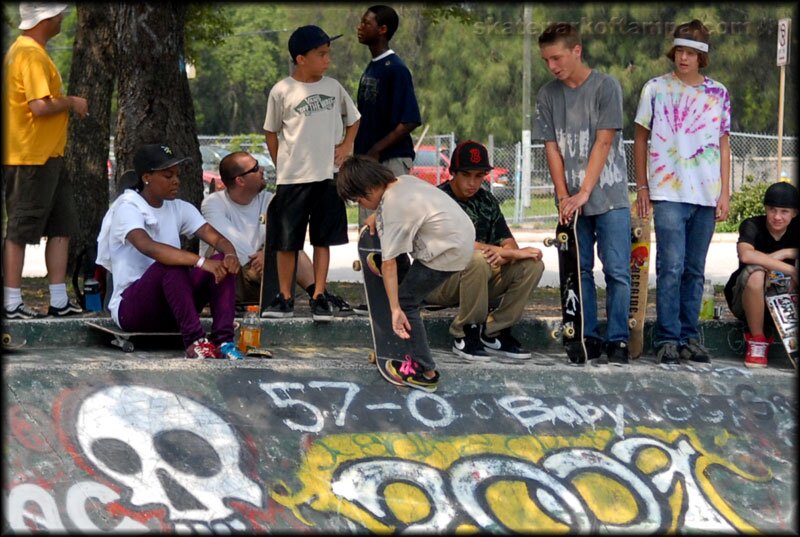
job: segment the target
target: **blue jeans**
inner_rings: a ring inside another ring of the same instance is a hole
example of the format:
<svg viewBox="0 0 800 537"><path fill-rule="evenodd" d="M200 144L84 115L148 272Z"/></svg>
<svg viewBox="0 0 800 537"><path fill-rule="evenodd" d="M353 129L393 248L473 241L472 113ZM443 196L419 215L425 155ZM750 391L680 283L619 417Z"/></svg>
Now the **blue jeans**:
<svg viewBox="0 0 800 537"><path fill-rule="evenodd" d="M593 274L594 262L594 246L597 242L598 256L602 263L606 286L606 297L607 327L606 342L627 342L629 338L628 319L631 287L629 266L630 252L630 211L628 207L611 210L601 215L580 216L577 223L577 235L579 246L584 322L584 337L600 338L598 329L596 288Z"/></svg>
<svg viewBox="0 0 800 537"><path fill-rule="evenodd" d="M706 256L715 227L715 208L686 203L663 201L653 201L656 239L656 309L657 317L654 347L658 348L665 343L686 344L689 338L699 339L698 323L702 297Z"/></svg>

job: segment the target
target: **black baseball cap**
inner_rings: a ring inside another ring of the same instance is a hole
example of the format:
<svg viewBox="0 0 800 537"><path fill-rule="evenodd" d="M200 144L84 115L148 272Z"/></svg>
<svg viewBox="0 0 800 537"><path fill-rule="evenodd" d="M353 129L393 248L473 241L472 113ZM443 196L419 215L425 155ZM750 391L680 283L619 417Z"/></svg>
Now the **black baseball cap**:
<svg viewBox="0 0 800 537"><path fill-rule="evenodd" d="M454 175L457 171L474 170L480 170L491 171L492 167L489 161L488 152L485 146L473 140L468 140L458 144L453 152L449 168L450 173Z"/></svg>
<svg viewBox="0 0 800 537"><path fill-rule="evenodd" d="M139 147L134 156L134 167L137 175L140 179L144 173L166 169L185 161L192 160L188 157L176 157L170 147L164 144L148 144Z"/></svg>
<svg viewBox="0 0 800 537"><path fill-rule="evenodd" d="M331 37L323 30L319 27L314 25L305 25L307 26L298 27L291 35L288 42L288 47L292 60L295 60L297 55L304 55L309 51L322 45L327 44L336 39L340 38L342 34Z"/></svg>
<svg viewBox="0 0 800 537"><path fill-rule="evenodd" d="M798 189L788 182L778 182L768 187L764 196L763 204L768 206L784 208L798 208Z"/></svg>

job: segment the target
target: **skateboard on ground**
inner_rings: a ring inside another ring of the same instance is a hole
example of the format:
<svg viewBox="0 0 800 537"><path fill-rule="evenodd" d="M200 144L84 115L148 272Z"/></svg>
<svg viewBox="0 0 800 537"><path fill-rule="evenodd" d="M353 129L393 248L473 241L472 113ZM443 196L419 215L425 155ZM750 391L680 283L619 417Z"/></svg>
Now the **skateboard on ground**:
<svg viewBox="0 0 800 537"><path fill-rule="evenodd" d="M797 311L798 293L796 289L791 290L791 278L779 272L771 271L766 284L765 296L766 304L787 354L793 366L797 369L798 343L797 334L798 318Z"/></svg>
<svg viewBox="0 0 800 537"><path fill-rule="evenodd" d="M25 346L27 340L15 338L12 334L6 333L2 333L2 349L5 351L11 351L20 349Z"/></svg>
<svg viewBox="0 0 800 537"><path fill-rule="evenodd" d="M259 308L259 318L280 291L277 266L277 252L268 248L265 243L264 250L264 265L262 275ZM299 253L298 251L295 256L295 267L292 278L291 290L291 294L290 298L294 298L294 290L296 282L297 260Z"/></svg>
<svg viewBox="0 0 800 537"><path fill-rule="evenodd" d="M119 348L124 352L128 353L133 352L135 348L131 338L138 337L161 337L166 336L181 337L181 332L128 332L123 330L116 326L106 326L87 320L86 325L94 329L115 336L110 343ZM234 321L234 329L238 328L239 323Z"/></svg>
<svg viewBox="0 0 800 537"><path fill-rule="evenodd" d="M386 294L381 271L381 249L378 234L370 235L368 226L363 226L360 232L357 248L359 257L353 264L354 270L362 272L373 342L373 350L368 356L370 363L375 363L382 377L391 383L399 386L403 385L400 381L389 375L386 369L387 360L398 360L402 361L409 352L410 347L408 342L400 338L393 332L388 298ZM398 284L402 279L410 265L409 257L405 253L397 258L398 272Z"/></svg>
<svg viewBox="0 0 800 537"><path fill-rule="evenodd" d="M644 328L648 295L648 286L650 251L651 219L649 215L644 218L638 216L636 205L631 205L631 247L630 260L631 288L629 312L629 354L632 359L636 359L640 357L643 351L644 343Z"/></svg>
<svg viewBox="0 0 800 537"><path fill-rule="evenodd" d="M551 336L556 340L560 334L570 362L577 364L585 364L588 356L584 340L584 330L580 268L580 262L576 229L578 218L577 214L566 224L557 224L555 238L545 238L544 245L557 247L558 251L560 294L562 314L562 326L552 331Z"/></svg>

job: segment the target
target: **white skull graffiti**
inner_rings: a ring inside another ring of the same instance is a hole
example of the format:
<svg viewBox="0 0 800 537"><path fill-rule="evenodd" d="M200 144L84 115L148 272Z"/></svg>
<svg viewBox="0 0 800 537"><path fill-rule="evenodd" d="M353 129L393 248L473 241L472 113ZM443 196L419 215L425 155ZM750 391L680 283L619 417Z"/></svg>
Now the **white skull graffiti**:
<svg viewBox="0 0 800 537"><path fill-rule="evenodd" d="M220 531L227 525L235 529L244 529L241 520L222 521L235 513L223 503L226 498L240 499L258 507L262 506L262 489L241 472L239 456L240 443L230 426L217 414L195 401L169 392L142 386L113 386L95 393L82 402L75 426L79 443L89 460L105 473L132 491L130 502L137 506L162 504L168 507L168 519L176 523L176 529L192 528L197 522Z"/></svg>

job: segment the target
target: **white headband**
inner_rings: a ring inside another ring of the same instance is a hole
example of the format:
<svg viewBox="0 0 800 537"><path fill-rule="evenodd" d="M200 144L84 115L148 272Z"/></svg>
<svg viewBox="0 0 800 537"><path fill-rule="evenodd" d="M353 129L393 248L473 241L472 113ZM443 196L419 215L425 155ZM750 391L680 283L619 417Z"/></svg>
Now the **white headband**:
<svg viewBox="0 0 800 537"><path fill-rule="evenodd" d="M681 38L675 38L673 42L673 46L684 46L696 49L707 53L709 49L708 43L705 43L693 40Z"/></svg>

